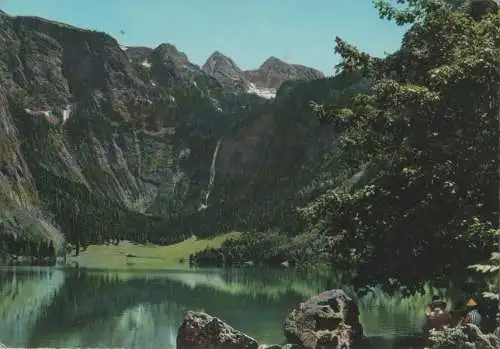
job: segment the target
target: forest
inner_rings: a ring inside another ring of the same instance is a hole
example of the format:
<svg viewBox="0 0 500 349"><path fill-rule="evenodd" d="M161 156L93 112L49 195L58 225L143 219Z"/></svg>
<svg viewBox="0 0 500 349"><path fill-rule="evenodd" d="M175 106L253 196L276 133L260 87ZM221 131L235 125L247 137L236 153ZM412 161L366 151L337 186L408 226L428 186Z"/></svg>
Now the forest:
<svg viewBox="0 0 500 349"><path fill-rule="evenodd" d="M317 262L319 256L327 255L333 266L352 266L364 284L394 279L401 283L415 285L424 280L446 280L463 274L471 264L499 259L495 253L498 218L498 94L500 31L500 16L496 10L491 11L483 2L455 2L398 1L401 6L393 7L384 1L377 1L376 6L381 17L409 27L398 51L384 58L372 57L337 36L335 52L343 58L337 69L342 72L357 72L374 82L370 91L356 95L347 107L341 108L334 105L311 103L317 117L336 129L340 151L333 155L347 170L332 172L333 182L345 184L328 187L320 182L306 204L295 211L305 229L298 234L276 231L226 242L220 250L207 250L191 256L191 262L196 265L242 263L249 260L278 264L285 261Z"/></svg>
<svg viewBox="0 0 500 349"><path fill-rule="evenodd" d="M381 17L408 28L398 51L383 58L372 57L337 36L335 52L342 60L327 90L324 82L284 86L276 101L289 105L276 120L285 136L289 114L312 110L316 119L336 137L329 148L321 155L329 165L311 168L308 176L289 176L288 191L269 196L265 202L258 196L247 199L261 204L251 206L239 199L216 203L198 212L166 215L134 211L96 191L44 168L34 158L28 158L43 205L77 254L91 244L116 243L122 240L160 244L172 244L193 236L208 237L231 231L245 232L240 239L226 241L219 250L210 249L191 255L190 264L197 266L214 265L225 266L249 262L279 266L284 263L304 267L322 264L355 270L362 285L396 279L401 283L416 285L427 280L441 280L460 275L471 265L499 259L495 253L498 217L498 145L499 13L484 6L487 2L445 1L433 2L410 0L393 7L385 1L374 2ZM60 253L53 246L15 236L0 248L12 255L21 254L44 258ZM261 193L279 185L286 172L276 177L260 168L260 175L269 178ZM292 102L300 99L293 95L283 102L287 90L294 90L310 99L310 104L299 107ZM200 101L200 96L186 92L181 99L183 104ZM217 188L229 198L231 188ZM158 112L152 113L152 123L157 123Z"/></svg>

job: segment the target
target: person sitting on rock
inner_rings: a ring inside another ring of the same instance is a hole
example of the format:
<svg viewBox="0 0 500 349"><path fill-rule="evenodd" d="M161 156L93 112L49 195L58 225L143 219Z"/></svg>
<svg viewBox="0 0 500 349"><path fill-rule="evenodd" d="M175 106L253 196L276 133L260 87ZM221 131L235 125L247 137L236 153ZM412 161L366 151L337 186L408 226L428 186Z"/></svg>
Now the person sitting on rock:
<svg viewBox="0 0 500 349"><path fill-rule="evenodd" d="M439 298L439 296L433 296L431 302L429 306L429 310L426 314L426 321L423 327L423 331L426 332L430 331L432 329L440 330L446 326L450 326L452 322L452 317L449 311L446 311L447 303Z"/></svg>
<svg viewBox="0 0 500 349"><path fill-rule="evenodd" d="M471 298L467 301L466 306L466 313L463 319L462 320L462 324L466 324L468 323L476 325L476 326L480 327L481 323L482 317L477 308L478 308L478 303L472 298Z"/></svg>

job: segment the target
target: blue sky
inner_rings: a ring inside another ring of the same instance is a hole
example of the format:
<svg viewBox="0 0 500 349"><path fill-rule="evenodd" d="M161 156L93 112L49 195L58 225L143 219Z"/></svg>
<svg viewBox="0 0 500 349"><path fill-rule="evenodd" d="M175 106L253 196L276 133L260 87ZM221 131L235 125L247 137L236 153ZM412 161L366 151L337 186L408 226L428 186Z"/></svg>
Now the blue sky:
<svg viewBox="0 0 500 349"><path fill-rule="evenodd" d="M380 19L370 0L0 0L0 9L12 15L33 15L61 21L76 26L107 32L126 45L154 47L161 43L168 42L187 54L193 63L202 64L213 51L217 50L229 56L243 69L256 69L268 56L275 56L291 63L303 64L320 70L329 75L333 73L333 66L340 60L333 53L335 36L339 36L367 52L377 56L396 50L400 45L403 29L390 22Z"/></svg>

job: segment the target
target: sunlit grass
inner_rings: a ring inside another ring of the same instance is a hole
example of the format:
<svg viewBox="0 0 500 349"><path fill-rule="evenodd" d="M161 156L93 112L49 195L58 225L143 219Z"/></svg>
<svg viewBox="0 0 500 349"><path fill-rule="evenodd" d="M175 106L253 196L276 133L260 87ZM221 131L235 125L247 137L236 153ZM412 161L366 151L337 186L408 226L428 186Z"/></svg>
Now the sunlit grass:
<svg viewBox="0 0 500 349"><path fill-rule="evenodd" d="M102 269L143 269L188 268L188 261L189 255L200 251L210 247L217 248L221 246L224 241L231 238L238 238L241 234L237 232L233 232L208 239L201 239L191 238L173 245L161 246L149 244L145 245L128 242L122 242L116 246L114 245L91 245L77 257L69 257L67 260L77 262L80 267ZM180 263L181 259L186 262Z"/></svg>
<svg viewBox="0 0 500 349"><path fill-rule="evenodd" d="M91 246L77 259L81 267L96 268L87 272L91 273L106 274L111 278L122 281L133 279L170 279L192 288L204 287L215 290L229 296L243 296L254 299L263 297L275 301L293 294L305 299L329 288L342 288L356 300L360 310L360 320L368 336L386 337L411 335L420 332L426 309L433 294L441 294L451 307L452 303L445 291L427 285L422 292L407 296L400 292L385 293L379 286L374 288L365 296L358 296L349 284L349 277L343 273L336 274L331 271L326 275L314 275L301 273L293 269L259 270L259 268L210 270L199 269L187 270L188 263L179 264L180 259L187 260L190 254L208 247L219 247L227 238L237 238L239 233L231 233L211 239L203 240L190 239L174 245L166 246L140 245L124 242L116 246ZM126 257L132 254L136 257Z"/></svg>

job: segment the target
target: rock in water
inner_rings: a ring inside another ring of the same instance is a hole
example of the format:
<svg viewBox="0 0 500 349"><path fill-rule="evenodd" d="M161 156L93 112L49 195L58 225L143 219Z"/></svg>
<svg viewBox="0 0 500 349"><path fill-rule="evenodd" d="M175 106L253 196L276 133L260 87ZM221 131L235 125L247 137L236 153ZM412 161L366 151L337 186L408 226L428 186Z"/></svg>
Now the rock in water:
<svg viewBox="0 0 500 349"><path fill-rule="evenodd" d="M177 340L177 349L258 349L259 346L256 340L233 328L221 320L205 313L199 312L188 311L185 316L183 322L178 331Z"/></svg>
<svg viewBox="0 0 500 349"><path fill-rule="evenodd" d="M363 330L358 318L359 316L359 309L353 300L342 290L330 290L321 293L300 304L300 307L291 311L284 323L284 330L287 342L301 345L306 348L316 349L323 348L350 348L353 342L363 338Z"/></svg>

